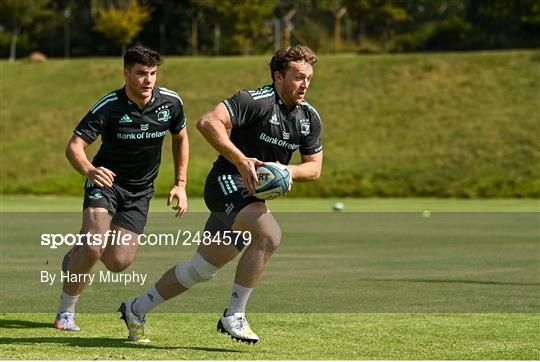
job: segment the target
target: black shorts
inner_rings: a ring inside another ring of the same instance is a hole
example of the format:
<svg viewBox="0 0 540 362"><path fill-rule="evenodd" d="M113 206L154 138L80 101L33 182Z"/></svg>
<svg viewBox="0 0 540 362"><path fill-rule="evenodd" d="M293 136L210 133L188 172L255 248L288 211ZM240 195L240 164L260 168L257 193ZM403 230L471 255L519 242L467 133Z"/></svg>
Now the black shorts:
<svg viewBox="0 0 540 362"><path fill-rule="evenodd" d="M240 174L216 169L212 169L206 179L204 193L204 199L207 206L211 213L205 225L205 231L209 231L213 234L232 230L232 226L239 211L248 205L255 202L265 202L253 196L252 196L247 189ZM234 245L239 251L245 247L244 243L240 242Z"/></svg>
<svg viewBox="0 0 540 362"><path fill-rule="evenodd" d="M138 234L142 234L146 224L149 204L155 188L152 186L141 190L131 191L116 184L111 187L99 187L87 180L84 187L84 195L83 210L89 207L99 207L104 208L113 213L112 224L116 225Z"/></svg>

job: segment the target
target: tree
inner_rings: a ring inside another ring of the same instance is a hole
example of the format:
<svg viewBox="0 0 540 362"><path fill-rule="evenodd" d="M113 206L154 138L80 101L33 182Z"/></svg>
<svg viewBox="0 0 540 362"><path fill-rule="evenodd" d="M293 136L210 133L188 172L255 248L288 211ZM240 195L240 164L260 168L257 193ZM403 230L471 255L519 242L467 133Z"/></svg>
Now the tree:
<svg viewBox="0 0 540 362"><path fill-rule="evenodd" d="M198 55L199 49L199 30L201 22L204 19L208 23L213 23L214 29L214 52L219 54L219 24L216 20L215 7L219 0L191 0L188 4L189 12L191 15L191 41L192 55Z"/></svg>
<svg viewBox="0 0 540 362"><path fill-rule="evenodd" d="M372 3L368 0L344 0L343 2L351 16L356 20L357 30L357 40L358 48L361 49L364 44L365 35L366 31L366 25L368 21L369 17L369 12L372 11Z"/></svg>
<svg viewBox="0 0 540 362"><path fill-rule="evenodd" d="M404 7L400 6L400 2L397 0L371 0L371 11L368 13L372 23L383 27L383 45L384 51L388 51L389 47L390 38L393 32L393 25L396 23L402 22L408 19L409 15Z"/></svg>
<svg viewBox="0 0 540 362"><path fill-rule="evenodd" d="M216 10L221 21L228 25L226 29L229 33L240 45L244 55L249 55L252 43L263 30L266 19L272 17L272 11L275 5L275 0L239 0L235 1L221 1L216 3Z"/></svg>
<svg viewBox="0 0 540 362"><path fill-rule="evenodd" d="M144 23L150 19L150 13L148 8L140 5L137 0L130 0L128 4L124 3L123 7L112 6L104 7L100 5L97 10L97 18L95 26L95 30L99 31L107 37L121 46L122 55L124 54L127 47L142 29Z"/></svg>
<svg viewBox="0 0 540 362"><path fill-rule="evenodd" d="M331 3L322 3L327 5L327 10L332 14L334 21L334 52L339 53L341 50L341 21L343 17L347 12L347 8L341 0L335 0Z"/></svg>
<svg viewBox="0 0 540 362"><path fill-rule="evenodd" d="M474 27L473 39L468 39L474 48L482 47L495 49L509 47L525 47L527 43L527 39L536 39L531 42L533 46L538 46L539 42L540 8L538 1L528 0L493 0L489 2L471 1L466 2L466 18Z"/></svg>
<svg viewBox="0 0 540 362"><path fill-rule="evenodd" d="M47 0L2 0L0 3L0 22L11 34L11 40L9 61L14 61L16 57L16 51L17 39L24 27L30 26L34 21L41 17L45 17L51 13L47 9L49 1Z"/></svg>

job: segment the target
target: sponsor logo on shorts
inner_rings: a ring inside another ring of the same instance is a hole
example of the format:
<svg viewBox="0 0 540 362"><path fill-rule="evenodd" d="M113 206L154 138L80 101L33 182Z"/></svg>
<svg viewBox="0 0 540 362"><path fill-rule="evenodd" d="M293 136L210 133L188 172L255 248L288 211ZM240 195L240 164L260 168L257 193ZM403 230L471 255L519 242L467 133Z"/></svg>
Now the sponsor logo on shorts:
<svg viewBox="0 0 540 362"><path fill-rule="evenodd" d="M234 205L232 202L230 203L225 203L225 211L228 216L232 211L233 211L235 206Z"/></svg>
<svg viewBox="0 0 540 362"><path fill-rule="evenodd" d="M277 125L278 125L279 127L280 123L278 119L276 114L273 114L269 122L270 124Z"/></svg>
<svg viewBox="0 0 540 362"><path fill-rule="evenodd" d="M241 194L242 197L245 198L251 196L251 195L247 189L242 189Z"/></svg>
<svg viewBox="0 0 540 362"><path fill-rule="evenodd" d="M103 196L101 190L94 190L89 194L88 198L92 200L98 200L102 198Z"/></svg>

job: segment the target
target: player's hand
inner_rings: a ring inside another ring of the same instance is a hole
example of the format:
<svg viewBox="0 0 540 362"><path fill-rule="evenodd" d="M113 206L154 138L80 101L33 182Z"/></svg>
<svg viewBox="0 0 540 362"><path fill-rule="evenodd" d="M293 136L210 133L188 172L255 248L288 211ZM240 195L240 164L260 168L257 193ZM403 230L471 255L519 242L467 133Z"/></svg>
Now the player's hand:
<svg viewBox="0 0 540 362"><path fill-rule="evenodd" d="M245 185L250 193L253 194L255 193L255 184L259 184L259 181L256 172L255 166L261 166L265 163L255 158L243 158L236 166L239 172L243 179Z"/></svg>
<svg viewBox="0 0 540 362"><path fill-rule="evenodd" d="M293 179L292 174L289 169L289 179L288 192L290 192L292 188L293 183Z"/></svg>
<svg viewBox="0 0 540 362"><path fill-rule="evenodd" d="M292 188L293 183L292 170L288 167L286 165L282 165L288 170L289 174L288 191L286 192L290 192Z"/></svg>
<svg viewBox="0 0 540 362"><path fill-rule="evenodd" d="M172 205L172 209L177 210L176 217L182 217L187 209L188 204L186 191L184 186L174 185L171 189L168 196L167 203L170 207L174 200L176 200L176 205Z"/></svg>
<svg viewBox="0 0 540 362"><path fill-rule="evenodd" d="M293 182L292 172L291 168L286 165L282 164L278 161L276 161L274 162L282 166L288 170L289 174L288 192L290 192L292 188Z"/></svg>
<svg viewBox="0 0 540 362"><path fill-rule="evenodd" d="M93 169L88 172L87 177L91 182L100 187L112 187L116 174L110 170L104 167L99 166Z"/></svg>

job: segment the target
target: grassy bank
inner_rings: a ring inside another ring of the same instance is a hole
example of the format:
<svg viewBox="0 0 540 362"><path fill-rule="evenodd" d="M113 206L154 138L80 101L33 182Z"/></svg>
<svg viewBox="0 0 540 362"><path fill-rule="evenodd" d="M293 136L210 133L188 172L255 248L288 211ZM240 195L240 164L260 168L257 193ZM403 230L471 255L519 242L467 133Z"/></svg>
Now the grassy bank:
<svg viewBox="0 0 540 362"><path fill-rule="evenodd" d="M537 197L540 193L540 157L538 111L539 66L538 55L531 51L440 54L357 56L353 55L321 56L307 100L319 110L324 122L325 165L321 180L314 184L296 184L292 196L387 196L488 197ZM1 187L4 193L80 194L83 181L70 167L63 155L65 144L76 124L98 98L123 84L120 58L87 59L55 60L40 64L2 62L1 153ZM183 97L189 122L191 145L189 193L194 197L202 194L204 178L217 154L194 129L194 123L211 106L242 88L254 88L268 82L267 56L245 58L168 58L160 71L160 84L178 91ZM158 194L167 194L172 176L170 141L165 139L163 165L156 185Z"/></svg>

